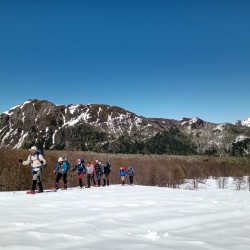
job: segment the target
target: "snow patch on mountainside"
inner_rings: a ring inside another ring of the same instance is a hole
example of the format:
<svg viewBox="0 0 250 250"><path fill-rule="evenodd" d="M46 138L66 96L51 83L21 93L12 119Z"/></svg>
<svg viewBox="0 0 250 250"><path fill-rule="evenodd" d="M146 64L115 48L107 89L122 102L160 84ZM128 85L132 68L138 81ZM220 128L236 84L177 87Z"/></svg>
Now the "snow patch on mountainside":
<svg viewBox="0 0 250 250"><path fill-rule="evenodd" d="M55 131L52 136L52 142L54 146L55 143L55 136L58 130L55 130Z"/></svg>
<svg viewBox="0 0 250 250"><path fill-rule="evenodd" d="M250 127L250 118L248 118L244 120L240 123L244 126L246 126Z"/></svg>
<svg viewBox="0 0 250 250"><path fill-rule="evenodd" d="M76 110L77 110L80 105L78 103L77 105L73 105L68 107L70 113L73 114L74 114Z"/></svg>
<svg viewBox="0 0 250 250"><path fill-rule="evenodd" d="M102 110L102 108L100 106L99 109L97 113L97 114L99 118L99 115Z"/></svg>
<svg viewBox="0 0 250 250"><path fill-rule="evenodd" d="M224 124L219 124L219 125L215 127L212 131L215 132L223 132L224 128Z"/></svg>
<svg viewBox="0 0 250 250"><path fill-rule="evenodd" d="M199 118L197 117L195 117L193 118L189 121L190 126L191 125L198 122Z"/></svg>
<svg viewBox="0 0 250 250"><path fill-rule="evenodd" d="M27 101L22 104L21 103L20 109L23 109L25 105L31 103L33 101L30 100L28 101Z"/></svg>
<svg viewBox="0 0 250 250"><path fill-rule="evenodd" d="M237 142L235 143L243 141L249 138L250 137L248 137L244 135L240 135L236 137L234 142Z"/></svg>
<svg viewBox="0 0 250 250"><path fill-rule="evenodd" d="M73 118L69 121L64 124L64 126L73 126L79 122L82 121L86 121L90 118L89 109L86 109L88 110L84 113L82 113L77 117L75 119Z"/></svg>
<svg viewBox="0 0 250 250"><path fill-rule="evenodd" d="M11 115L12 114L14 110L18 108L23 109L25 105L31 102L31 100L27 101L21 104L15 106L9 109L11 110L3 112L4 113L8 115Z"/></svg>
<svg viewBox="0 0 250 250"><path fill-rule="evenodd" d="M6 126L4 126L1 130L0 128L0 133L5 129L8 127Z"/></svg>
<svg viewBox="0 0 250 250"><path fill-rule="evenodd" d="M23 130L20 137L20 138L18 142L14 148L14 149L17 148L15 149L21 148L22 145L25 139L25 137L29 136L28 135L28 132L24 134Z"/></svg>

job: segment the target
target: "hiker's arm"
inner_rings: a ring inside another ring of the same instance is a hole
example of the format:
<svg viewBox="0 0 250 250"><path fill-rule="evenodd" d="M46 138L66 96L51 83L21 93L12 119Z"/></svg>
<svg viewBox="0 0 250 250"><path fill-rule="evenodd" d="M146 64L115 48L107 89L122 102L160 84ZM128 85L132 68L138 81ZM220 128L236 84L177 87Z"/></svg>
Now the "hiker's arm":
<svg viewBox="0 0 250 250"><path fill-rule="evenodd" d="M31 163L30 156L28 156L27 160L22 162L23 165L29 165Z"/></svg>

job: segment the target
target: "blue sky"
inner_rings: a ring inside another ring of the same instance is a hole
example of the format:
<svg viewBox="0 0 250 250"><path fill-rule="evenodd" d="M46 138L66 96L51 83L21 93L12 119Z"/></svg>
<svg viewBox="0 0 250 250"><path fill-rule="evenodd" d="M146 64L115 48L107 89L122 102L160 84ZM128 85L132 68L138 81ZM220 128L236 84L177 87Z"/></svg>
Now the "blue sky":
<svg viewBox="0 0 250 250"><path fill-rule="evenodd" d="M250 116L250 1L209 0L143 1L130 0L118 1L105 0L79 1L49 0L23 1L1 0L0 5L0 91L1 95L0 112L4 112L12 107L29 99L44 99L60 104L95 103L120 106L139 115L175 119L197 116L210 122L233 122Z"/></svg>

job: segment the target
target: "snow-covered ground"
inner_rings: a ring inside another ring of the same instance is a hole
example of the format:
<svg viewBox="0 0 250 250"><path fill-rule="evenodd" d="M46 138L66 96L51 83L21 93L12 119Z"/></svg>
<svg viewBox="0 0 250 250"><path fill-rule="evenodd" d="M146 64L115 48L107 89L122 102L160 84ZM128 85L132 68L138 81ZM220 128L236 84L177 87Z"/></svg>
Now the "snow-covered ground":
<svg viewBox="0 0 250 250"><path fill-rule="evenodd" d="M239 250L250 250L250 191L238 191L227 189L210 189L190 190L140 186L128 186L112 185L108 187L85 189L81 190L76 188L71 190L28 195L24 192L0 192L0 249L34 250L43 249L69 249L128 250L165 249L182 250L228 250L232 249Z"/></svg>

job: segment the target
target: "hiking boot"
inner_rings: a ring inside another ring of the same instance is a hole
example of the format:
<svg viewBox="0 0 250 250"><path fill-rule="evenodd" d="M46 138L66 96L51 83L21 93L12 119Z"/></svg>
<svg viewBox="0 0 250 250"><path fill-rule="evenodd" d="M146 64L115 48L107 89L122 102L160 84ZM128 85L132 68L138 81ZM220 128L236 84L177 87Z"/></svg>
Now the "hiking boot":
<svg viewBox="0 0 250 250"><path fill-rule="evenodd" d="M39 193L43 192L43 186L41 182L38 182L39 189Z"/></svg>

